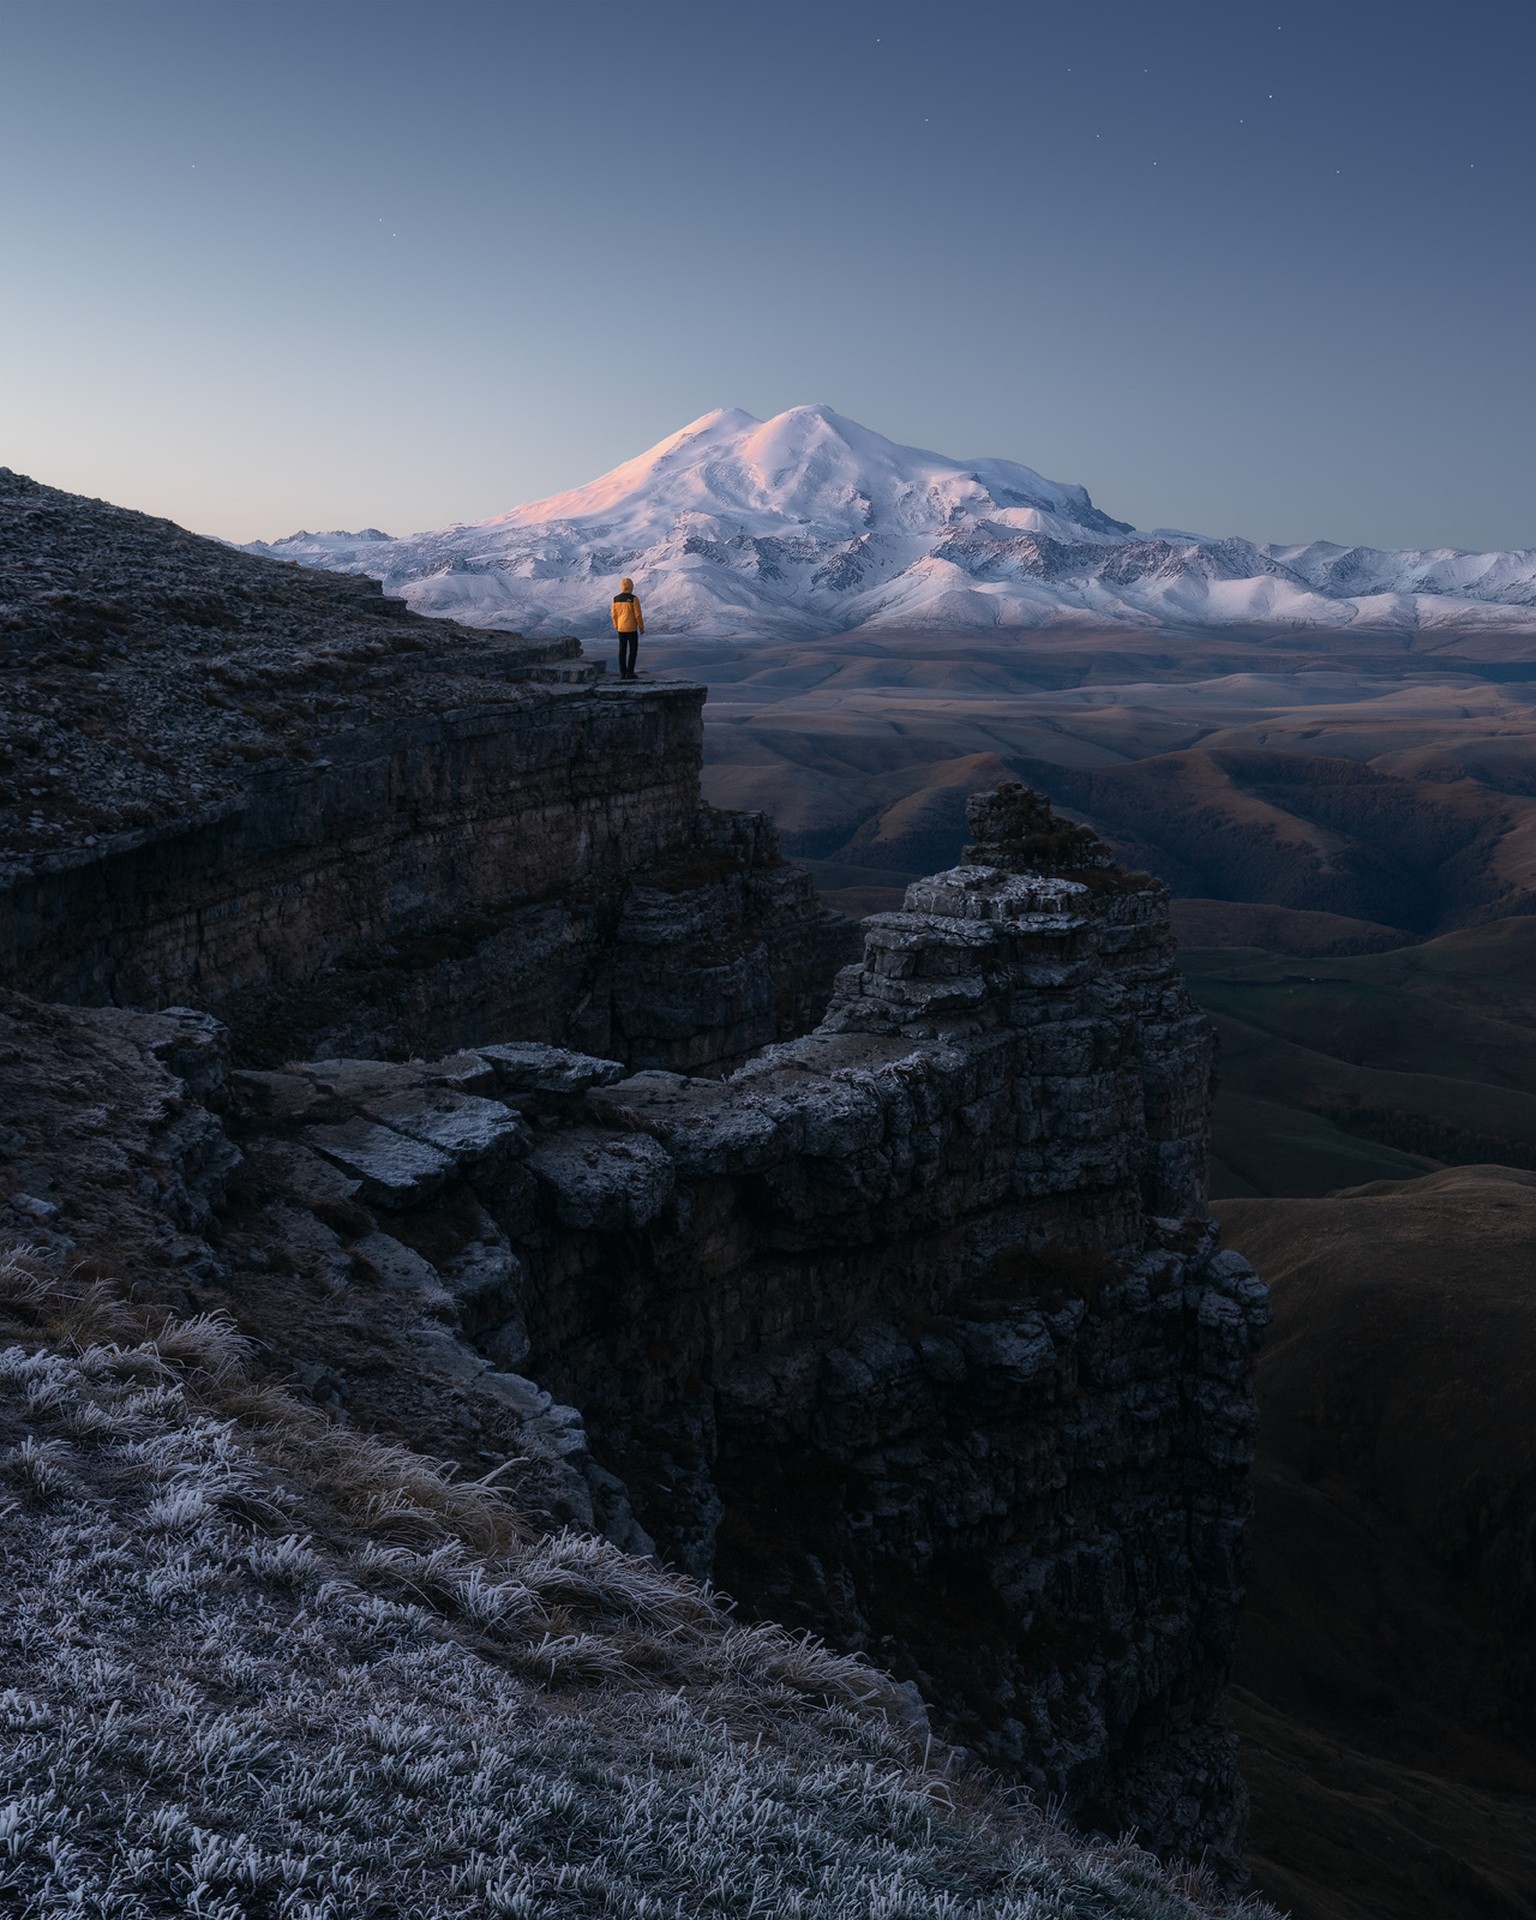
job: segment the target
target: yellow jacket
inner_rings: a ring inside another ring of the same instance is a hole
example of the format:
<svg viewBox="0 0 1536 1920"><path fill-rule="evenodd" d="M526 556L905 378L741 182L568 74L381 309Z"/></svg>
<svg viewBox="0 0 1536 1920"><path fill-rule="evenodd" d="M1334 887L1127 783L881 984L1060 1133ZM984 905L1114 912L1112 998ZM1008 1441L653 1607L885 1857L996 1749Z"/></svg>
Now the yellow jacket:
<svg viewBox="0 0 1536 1920"><path fill-rule="evenodd" d="M640 602L633 592L633 581L626 577L621 582L621 592L613 598L611 610L612 621L617 633L644 633L643 615Z"/></svg>

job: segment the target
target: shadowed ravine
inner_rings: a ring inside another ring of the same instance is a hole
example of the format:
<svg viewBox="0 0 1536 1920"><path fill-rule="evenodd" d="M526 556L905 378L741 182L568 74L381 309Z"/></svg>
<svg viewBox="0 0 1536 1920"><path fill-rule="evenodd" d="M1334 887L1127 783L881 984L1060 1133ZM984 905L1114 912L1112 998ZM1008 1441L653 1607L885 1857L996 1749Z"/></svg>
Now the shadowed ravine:
<svg viewBox="0 0 1536 1920"><path fill-rule="evenodd" d="M1528 1188L1536 1161L1536 918L1530 911L1536 644L1403 636L1137 636L1121 631L1087 640L1035 634L991 644L855 634L833 647L687 655L713 682L707 745L709 790L768 805L807 854L826 898L853 914L881 910L919 867L954 855L968 782L1009 773L1032 779L1174 888L1183 975L1222 1041L1213 1140L1215 1211L1274 1288L1277 1323L1258 1367L1261 1419L1251 1584L1232 1706L1254 1802L1251 1861L1259 1887L1303 1920L1536 1913L1536 1751L1529 1684L1536 1626L1524 1417L1531 1382Z"/></svg>

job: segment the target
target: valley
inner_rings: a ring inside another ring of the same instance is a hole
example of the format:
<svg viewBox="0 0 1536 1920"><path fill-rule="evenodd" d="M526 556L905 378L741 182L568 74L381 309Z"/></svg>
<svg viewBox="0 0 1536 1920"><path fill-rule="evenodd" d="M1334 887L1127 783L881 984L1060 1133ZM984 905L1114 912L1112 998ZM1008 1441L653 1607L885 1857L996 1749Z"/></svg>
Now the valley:
<svg viewBox="0 0 1536 1920"><path fill-rule="evenodd" d="M1129 635L1122 629L1088 642L1030 633L980 645L968 637L846 635L834 646L652 644L651 654L709 679L705 787L717 801L769 809L831 903L852 916L898 907L910 879L959 856L968 789L1010 775L1030 782L1172 888L1183 978L1220 1037L1211 1169L1213 1212L1270 1285L1277 1320L1257 1366L1261 1413L1248 1605L1230 1705L1254 1806L1249 1858L1259 1890L1297 1920L1454 1920L1536 1914L1536 1747L1530 1687L1534 1559L1528 1410L1536 1320L1529 1280L1536 1199L1536 638L1502 646L1310 637Z"/></svg>
<svg viewBox="0 0 1536 1920"><path fill-rule="evenodd" d="M966 795L988 780L1023 778L1103 835L1121 859L1170 885L1189 985L1224 1033L1213 1174L1216 1194L1305 1194L1477 1160L1530 1166L1536 1142L1532 969L1536 900L1536 639L1490 641L1463 637L1131 633L1122 628L1095 638L1026 633L980 646L969 636L847 634L834 643L731 645L655 640L648 659L661 672L686 669L708 682L705 787L715 804L764 808L832 905L853 916L897 906L908 881L958 857Z"/></svg>
<svg viewBox="0 0 1536 1920"><path fill-rule="evenodd" d="M1258 1372L1261 1409L1249 1599L1231 1704L1255 1806L1249 1853L1261 1888L1298 1920L1439 1919L1527 1915L1536 1909L1536 1708L1530 1654L1536 1587L1532 1521L1536 1474L1529 1409L1536 1345L1529 1253L1536 1230L1536 1173L1473 1165L1314 1199L1219 1201L1225 1233L1265 1274L1276 1316Z"/></svg>

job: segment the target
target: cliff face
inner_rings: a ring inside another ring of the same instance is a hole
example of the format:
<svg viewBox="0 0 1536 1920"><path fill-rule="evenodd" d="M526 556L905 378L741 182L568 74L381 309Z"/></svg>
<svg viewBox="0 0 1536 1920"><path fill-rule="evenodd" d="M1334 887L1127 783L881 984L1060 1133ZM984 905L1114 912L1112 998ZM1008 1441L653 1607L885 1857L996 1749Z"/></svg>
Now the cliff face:
<svg viewBox="0 0 1536 1920"><path fill-rule="evenodd" d="M726 1079L695 1079L527 1042L481 1045L426 1064L339 1060L229 1074L226 1032L208 1016L38 1007L13 999L0 1068L9 1083L5 1223L58 1262L89 1252L119 1273L176 1271L181 1307L224 1304L321 1403L472 1466L516 1458L522 1499L722 1584L753 1613L812 1628L912 1682L940 1732L1098 1827L1136 1826L1160 1850L1237 1859L1247 1803L1217 1703L1234 1650L1253 1425L1252 1356L1268 1312L1263 1290L1242 1259L1220 1252L1201 1200L1212 1042L1172 970L1165 895L1017 792L972 808L986 838L961 867L911 888L906 913L876 917L816 1030L760 1052Z"/></svg>
<svg viewBox="0 0 1536 1920"><path fill-rule="evenodd" d="M810 1024L849 942L762 820L714 814L699 803L703 688L672 682L619 688L571 641L535 643L416 618L371 588L256 559L102 503L77 500L0 470L0 659L8 696L0 717L0 979L43 1000L209 1008L228 1021L243 1057L279 1061L302 1053L413 1054L510 1033L603 1048L633 1064L708 1068Z"/></svg>
<svg viewBox="0 0 1536 1920"><path fill-rule="evenodd" d="M977 798L965 864L911 887L904 911L865 922L861 955L831 979L851 940L756 817L716 814L698 803L701 689L671 682L613 687L576 655L416 622L402 650L381 633L402 617L243 556L228 577L198 543L171 547L164 613L202 621L180 645L181 706L130 589L154 525L84 502L87 535L47 491L0 476L42 531L60 585L22 605L0 799L1 1227L61 1271L78 1262L177 1306L230 1311L281 1373L342 1419L395 1434L475 1473L513 1471L524 1506L722 1583L751 1612L815 1629L909 1682L912 1717L1100 1826L1136 1825L1160 1849L1236 1858L1244 1799L1216 1702L1233 1651L1263 1291L1241 1259L1219 1252L1203 1204L1212 1040L1173 971L1166 893L1016 786ZM132 714L160 716L151 773L113 771ZM247 675L250 700L193 701Z"/></svg>
<svg viewBox="0 0 1536 1920"><path fill-rule="evenodd" d="M146 1005L197 1004L227 1017L242 1055L282 1060L297 1052L412 1053L506 1032L604 1047L638 1064L709 1065L802 1026L838 959L842 925L818 906L807 879L781 862L765 824L711 813L697 799L702 689L668 684L630 693L600 686L529 687L485 711L436 715L336 738L324 765L265 778L208 817L105 838L89 854L36 860L0 899L0 932L12 981L40 997Z"/></svg>

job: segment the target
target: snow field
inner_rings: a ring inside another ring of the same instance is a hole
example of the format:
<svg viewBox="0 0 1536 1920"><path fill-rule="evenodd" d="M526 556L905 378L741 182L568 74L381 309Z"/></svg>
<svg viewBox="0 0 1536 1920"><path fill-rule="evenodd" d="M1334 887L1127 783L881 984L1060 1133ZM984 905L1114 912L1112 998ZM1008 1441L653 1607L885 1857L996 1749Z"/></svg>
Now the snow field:
<svg viewBox="0 0 1536 1920"><path fill-rule="evenodd" d="M655 632L721 637L821 637L858 628L1030 628L1064 621L1148 626L1473 627L1526 631L1536 622L1536 553L1389 552L1324 543L1287 547L1166 530L1144 535L1098 510L1083 487L1051 481L1025 465L998 459L963 461L897 444L823 406L801 406L763 422L737 409L713 411L590 484L482 521L391 540L373 528L360 533L300 533L249 551L376 578L420 613L540 636L606 637L608 601L622 575L633 576Z"/></svg>

